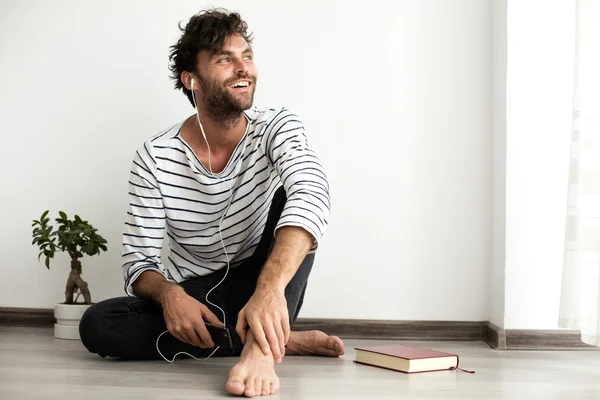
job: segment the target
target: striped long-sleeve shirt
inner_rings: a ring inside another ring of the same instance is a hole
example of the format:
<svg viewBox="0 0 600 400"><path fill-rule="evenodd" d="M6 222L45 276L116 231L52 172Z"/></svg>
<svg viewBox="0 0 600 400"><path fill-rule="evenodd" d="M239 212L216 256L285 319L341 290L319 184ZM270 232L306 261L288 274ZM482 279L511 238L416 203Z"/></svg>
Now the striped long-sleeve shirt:
<svg viewBox="0 0 600 400"><path fill-rule="evenodd" d="M283 185L287 196L287 201L275 230L285 226L299 226L311 233L314 238L311 252L315 251L325 231L330 208L329 184L321 163L308 141L303 124L298 117L287 109L273 109L261 110L254 107L244 113L248 121L247 129L223 171L212 176L200 162L193 151L180 136L182 121L156 135L144 143L135 153L129 178L129 207L126 218L122 249L122 267L127 295L133 296L132 283L145 271L150 269L158 272L171 281L180 282L209 274L226 267L228 255L231 269L251 256L259 242L265 226L272 198L276 190ZM161 258L164 239L169 243L166 261ZM226 250L226 255L221 242L221 234Z"/></svg>

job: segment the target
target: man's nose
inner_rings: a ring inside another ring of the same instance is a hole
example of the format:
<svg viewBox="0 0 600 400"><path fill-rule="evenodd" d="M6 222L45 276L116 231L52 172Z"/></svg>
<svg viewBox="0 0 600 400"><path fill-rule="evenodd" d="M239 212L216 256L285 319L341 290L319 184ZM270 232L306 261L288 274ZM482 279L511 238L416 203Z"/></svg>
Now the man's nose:
<svg viewBox="0 0 600 400"><path fill-rule="evenodd" d="M237 74L246 74L247 72L247 67L245 63L242 59L236 58L236 60L234 66L234 72Z"/></svg>

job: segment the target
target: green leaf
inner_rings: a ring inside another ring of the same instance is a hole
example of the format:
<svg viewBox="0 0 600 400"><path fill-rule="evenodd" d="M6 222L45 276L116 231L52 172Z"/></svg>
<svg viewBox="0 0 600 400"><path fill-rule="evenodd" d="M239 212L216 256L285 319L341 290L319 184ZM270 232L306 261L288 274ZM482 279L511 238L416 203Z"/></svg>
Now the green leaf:
<svg viewBox="0 0 600 400"><path fill-rule="evenodd" d="M49 263L50 259L48 258L46 258L45 263L46 266L49 270Z"/></svg>
<svg viewBox="0 0 600 400"><path fill-rule="evenodd" d="M94 246L93 242L89 242L86 246L85 248L85 252L90 256L94 254L95 250L94 251Z"/></svg>
<svg viewBox="0 0 600 400"><path fill-rule="evenodd" d="M41 219L43 219L48 215L49 211L50 210L47 210L42 214Z"/></svg>

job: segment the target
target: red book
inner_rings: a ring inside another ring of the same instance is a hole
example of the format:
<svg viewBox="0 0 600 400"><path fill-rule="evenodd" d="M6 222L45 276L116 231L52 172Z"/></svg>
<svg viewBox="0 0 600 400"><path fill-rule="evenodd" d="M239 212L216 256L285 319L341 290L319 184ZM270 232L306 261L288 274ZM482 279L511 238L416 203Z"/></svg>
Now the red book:
<svg viewBox="0 0 600 400"><path fill-rule="evenodd" d="M356 363L364 364L398 371L406 373L427 372L445 370L458 369L459 359L458 355L439 351L401 345L385 345L383 346L374 346L370 347L356 348ZM472 371L464 371L472 373Z"/></svg>

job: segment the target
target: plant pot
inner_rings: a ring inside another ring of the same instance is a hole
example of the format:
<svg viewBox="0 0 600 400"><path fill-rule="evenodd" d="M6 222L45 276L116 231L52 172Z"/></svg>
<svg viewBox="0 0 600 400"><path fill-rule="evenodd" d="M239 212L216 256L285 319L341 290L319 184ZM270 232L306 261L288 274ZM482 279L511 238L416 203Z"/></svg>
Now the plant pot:
<svg viewBox="0 0 600 400"><path fill-rule="evenodd" d="M54 337L61 339L80 340L79 329L79 323L81 318L84 313L91 305L87 304L72 304L58 303L54 309L54 316L57 321L54 326Z"/></svg>

